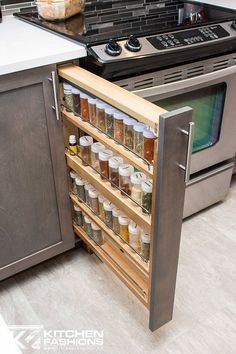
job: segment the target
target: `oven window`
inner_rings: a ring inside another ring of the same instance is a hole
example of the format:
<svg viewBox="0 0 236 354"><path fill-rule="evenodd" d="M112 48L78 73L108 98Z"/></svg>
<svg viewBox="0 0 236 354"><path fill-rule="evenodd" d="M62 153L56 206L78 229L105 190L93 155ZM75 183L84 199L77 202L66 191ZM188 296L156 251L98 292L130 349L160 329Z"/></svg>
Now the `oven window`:
<svg viewBox="0 0 236 354"><path fill-rule="evenodd" d="M184 106L190 106L193 110L193 120L195 123L195 136L193 146L193 152L199 151L214 145L219 139L223 114L225 99L227 85L224 82L213 86L207 87L194 91L187 92L182 94L155 102L159 106L169 111L180 108Z"/></svg>

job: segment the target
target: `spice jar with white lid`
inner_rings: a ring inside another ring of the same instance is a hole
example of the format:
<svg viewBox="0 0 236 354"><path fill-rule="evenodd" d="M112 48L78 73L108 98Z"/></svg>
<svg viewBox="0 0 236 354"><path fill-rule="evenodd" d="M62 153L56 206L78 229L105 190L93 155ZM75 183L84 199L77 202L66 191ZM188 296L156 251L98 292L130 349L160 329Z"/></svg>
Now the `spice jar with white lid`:
<svg viewBox="0 0 236 354"><path fill-rule="evenodd" d="M147 179L146 181L143 181L141 185L142 189L142 202L143 212L147 214L150 214L152 210L152 193L153 183L151 179Z"/></svg>
<svg viewBox="0 0 236 354"><path fill-rule="evenodd" d="M109 165L108 163L109 159L113 156L113 152L109 150L104 150L99 152L99 162L101 177L103 179L109 178Z"/></svg>
<svg viewBox="0 0 236 354"><path fill-rule="evenodd" d="M125 117L123 121L124 127L124 145L128 147L129 149L133 150L134 144L134 125L138 122L134 119L129 117Z"/></svg>
<svg viewBox="0 0 236 354"><path fill-rule="evenodd" d="M74 156L77 155L78 151L77 147L77 143L76 136L74 135L70 135L69 138L69 151L70 155Z"/></svg>
<svg viewBox="0 0 236 354"><path fill-rule="evenodd" d="M89 207L90 206L89 203L90 202L89 195L89 190L93 189L92 190L95 188L89 183L87 181L85 184L85 197L86 203Z"/></svg>
<svg viewBox="0 0 236 354"><path fill-rule="evenodd" d="M104 132L106 131L105 120L105 107L106 107L104 103L98 102L96 105L96 109L97 125L99 129L100 129Z"/></svg>
<svg viewBox="0 0 236 354"><path fill-rule="evenodd" d="M99 194L98 198L99 206L99 216L104 222L105 218L105 213L103 204L106 199L105 198L102 194Z"/></svg>
<svg viewBox="0 0 236 354"><path fill-rule="evenodd" d="M143 132L144 143L143 144L143 156L148 162L153 163L154 157L154 153L156 136L152 130L150 129L145 129Z"/></svg>
<svg viewBox="0 0 236 354"><path fill-rule="evenodd" d="M123 121L125 117L124 114L115 112L114 115L114 139L118 141L119 143L123 144L124 136L123 126L124 127Z"/></svg>
<svg viewBox="0 0 236 354"><path fill-rule="evenodd" d="M69 84L65 82L63 84L64 95L65 105L66 111L71 112L73 111L73 103L72 90L72 86Z"/></svg>
<svg viewBox="0 0 236 354"><path fill-rule="evenodd" d="M133 222L131 222L128 227L129 235L129 243L132 248L137 252L140 253L141 248L140 239L140 234L141 230L139 226Z"/></svg>
<svg viewBox="0 0 236 354"><path fill-rule="evenodd" d="M91 147L91 159L92 167L98 171L99 171L99 152L105 150L105 146L99 142L95 142L97 143L93 143Z"/></svg>
<svg viewBox="0 0 236 354"><path fill-rule="evenodd" d="M134 125L134 151L139 155L142 157L143 157L143 148L144 142L143 133L146 128L146 126L145 125L141 123L138 123Z"/></svg>
<svg viewBox="0 0 236 354"><path fill-rule="evenodd" d="M74 87L72 87L73 106L73 111L74 115L79 116L80 114L80 90Z"/></svg>
<svg viewBox="0 0 236 354"><path fill-rule="evenodd" d="M115 110L111 107L106 107L105 110L105 118L106 132L110 137L114 137L114 116Z"/></svg>
<svg viewBox="0 0 236 354"><path fill-rule="evenodd" d="M89 119L89 111L88 100L89 96L86 94L82 92L80 94L80 112L82 119L88 121Z"/></svg>
<svg viewBox="0 0 236 354"><path fill-rule="evenodd" d="M150 235L143 230L141 232L141 255L145 260L149 260L150 258Z"/></svg>
<svg viewBox="0 0 236 354"><path fill-rule="evenodd" d="M100 246L104 244L104 239L102 231L96 224L92 222L91 224L92 232L92 237L95 242L99 245L100 245Z"/></svg>
<svg viewBox="0 0 236 354"><path fill-rule="evenodd" d="M89 117L90 123L94 125L95 126L97 125L96 108L96 106L97 100L90 97L89 99L88 97L88 101Z"/></svg>
<svg viewBox="0 0 236 354"><path fill-rule="evenodd" d="M78 206L74 204L74 215L76 224L81 227L83 226L83 222L82 211Z"/></svg>
<svg viewBox="0 0 236 354"><path fill-rule="evenodd" d="M114 207L112 210L112 228L115 233L119 235L120 233L119 217L122 213L121 210Z"/></svg>
<svg viewBox="0 0 236 354"><path fill-rule="evenodd" d="M105 220L104 220L107 226L111 229L112 229L112 211L113 205L110 201L106 200L105 200L103 204L105 216Z"/></svg>
<svg viewBox="0 0 236 354"><path fill-rule="evenodd" d="M82 160L82 164L85 166L91 164L91 147L93 143L93 138L90 136L84 136L79 139L80 147L80 155Z"/></svg>
<svg viewBox="0 0 236 354"><path fill-rule="evenodd" d="M75 181L76 185L77 193L79 199L85 202L86 201L85 196L85 182L82 178L78 176Z"/></svg>
<svg viewBox="0 0 236 354"><path fill-rule="evenodd" d="M111 185L119 187L119 166L124 163L122 158L118 156L114 156L109 159L109 178L111 182Z"/></svg>
<svg viewBox="0 0 236 354"><path fill-rule="evenodd" d="M132 165L128 164L121 164L119 167L119 188L123 191L122 194L125 195L131 195L131 182L130 178L132 173L134 173L134 168Z"/></svg>
<svg viewBox="0 0 236 354"><path fill-rule="evenodd" d="M79 177L77 173L73 170L70 171L71 185L71 191L75 194L77 194L76 182L75 181L77 177Z"/></svg>
<svg viewBox="0 0 236 354"><path fill-rule="evenodd" d="M146 176L144 173L140 172L136 172L131 175L131 198L139 204L141 205L142 199L142 190L141 186L142 182L146 180Z"/></svg>
<svg viewBox="0 0 236 354"><path fill-rule="evenodd" d="M131 221L128 217L124 215L120 215L118 218L120 231L120 235L121 237L124 241L129 242L129 235L128 226Z"/></svg>
<svg viewBox="0 0 236 354"><path fill-rule="evenodd" d="M99 214L99 210L98 197L99 193L94 189L90 189L89 192L89 204L91 208L97 216Z"/></svg>
<svg viewBox="0 0 236 354"><path fill-rule="evenodd" d="M92 238L92 229L91 224L92 222L90 218L85 215L84 218L84 226L85 232L86 232L88 236Z"/></svg>

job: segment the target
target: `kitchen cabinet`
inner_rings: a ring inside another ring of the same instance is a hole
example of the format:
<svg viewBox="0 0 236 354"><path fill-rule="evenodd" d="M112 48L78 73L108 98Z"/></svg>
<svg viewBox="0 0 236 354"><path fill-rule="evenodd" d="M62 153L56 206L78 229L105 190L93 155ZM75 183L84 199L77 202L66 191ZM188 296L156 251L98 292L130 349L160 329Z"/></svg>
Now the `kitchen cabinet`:
<svg viewBox="0 0 236 354"><path fill-rule="evenodd" d="M54 66L47 66L39 68L1 76L0 83L0 182L0 280L8 277L15 273L27 268L74 247L74 236L71 223L70 204L67 191L67 171L65 162L61 121L56 119L56 115L52 107L56 105L53 89L51 72L56 70Z"/></svg>
<svg viewBox="0 0 236 354"><path fill-rule="evenodd" d="M76 116L72 113L62 109L66 150L65 151L68 166L86 180L110 201L151 236L150 255L150 260L145 259L109 228L105 224L89 207L86 203L78 199L71 189L70 194L72 203L80 207L83 213L102 229L106 236L105 241L102 245L88 235L82 227L74 223L74 231L97 256L112 269L115 273L149 310L149 328L153 331L171 320L173 311L175 288L185 193L186 182L189 176L191 151L193 135L192 110L188 107L169 112L93 74L77 66L69 65L59 66L59 77L62 82L68 82L92 97L97 98L116 108L154 129L158 137L155 149L155 156L153 165L151 165L98 129L80 116ZM128 197L122 196L119 189L112 187L109 181L102 179L98 172L91 167L83 164L79 154L71 155L68 144L68 138L70 134L78 135L78 129L89 135L129 163L153 180L152 207L151 215L144 214L141 208Z"/></svg>

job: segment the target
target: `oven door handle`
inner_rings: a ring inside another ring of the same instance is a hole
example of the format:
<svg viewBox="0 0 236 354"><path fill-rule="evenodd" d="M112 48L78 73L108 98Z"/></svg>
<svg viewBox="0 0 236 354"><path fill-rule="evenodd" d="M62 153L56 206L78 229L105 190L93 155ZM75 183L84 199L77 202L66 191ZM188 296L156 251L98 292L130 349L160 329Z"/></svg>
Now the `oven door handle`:
<svg viewBox="0 0 236 354"><path fill-rule="evenodd" d="M182 129L180 130L182 134L188 136L187 157L186 155L186 165L178 164L178 165L181 169L185 171L185 183L188 184L190 180L191 164L192 152L194 137L195 122L190 122L189 125L189 131Z"/></svg>

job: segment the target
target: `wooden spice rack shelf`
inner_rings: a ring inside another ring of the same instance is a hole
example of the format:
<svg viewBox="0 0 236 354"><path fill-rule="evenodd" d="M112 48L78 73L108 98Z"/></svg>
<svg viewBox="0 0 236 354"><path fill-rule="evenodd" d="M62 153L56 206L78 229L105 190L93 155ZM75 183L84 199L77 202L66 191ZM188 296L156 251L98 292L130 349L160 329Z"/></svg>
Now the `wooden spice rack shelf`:
<svg viewBox="0 0 236 354"><path fill-rule="evenodd" d="M119 248L121 252L125 252L130 260L138 269L142 271L148 276L149 270L149 262L145 262L138 254L129 247L130 246L123 241L122 241L120 237L113 232L110 228L106 226L104 222L97 216L94 213L86 204L80 201L79 200L74 194L70 193L70 197L74 204L78 205L85 214L103 230L108 236L116 245Z"/></svg>
<svg viewBox="0 0 236 354"><path fill-rule="evenodd" d="M76 116L72 113L63 110L63 115L68 121L88 134L98 141L103 144L115 153L121 156L129 163L142 172L146 174L149 178L153 178L153 166L148 165L143 159L138 157L137 155L132 152L128 150L122 145L118 143L111 138L110 138L105 134L100 131L89 123ZM156 146L157 148L157 143Z"/></svg>
<svg viewBox="0 0 236 354"><path fill-rule="evenodd" d="M122 196L119 190L111 187L109 182L101 179L100 175L91 168L91 167L83 165L81 160L79 157L70 155L69 152L65 151L68 166L75 171L81 176L95 187L101 193L118 208L122 210L127 216L145 230L150 233L151 231L151 216L142 213L142 209L133 202L128 197Z"/></svg>
<svg viewBox="0 0 236 354"><path fill-rule="evenodd" d="M93 241L86 233L82 228L77 225L74 225L74 230L77 236L79 236L99 258L110 267L115 274L121 279L140 300L148 308L148 278L141 272L138 273L135 267L127 258L124 253L117 249L107 238L104 244L100 246Z"/></svg>

